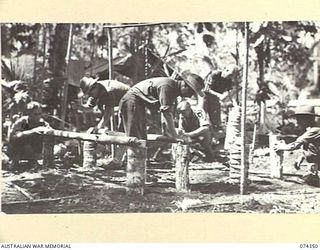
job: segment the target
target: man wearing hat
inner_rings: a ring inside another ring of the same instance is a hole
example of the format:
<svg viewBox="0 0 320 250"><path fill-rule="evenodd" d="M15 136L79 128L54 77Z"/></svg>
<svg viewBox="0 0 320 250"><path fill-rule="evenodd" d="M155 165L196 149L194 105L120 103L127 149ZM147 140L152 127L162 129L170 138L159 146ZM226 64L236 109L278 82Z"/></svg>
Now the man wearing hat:
<svg viewBox="0 0 320 250"><path fill-rule="evenodd" d="M119 107L124 125L125 131L127 136L133 136L142 139L147 139L146 122L146 113L145 108L150 105L155 106L157 105L163 116L165 126L170 136L177 139L179 137L175 129L173 117L173 109L175 105L176 98L179 96L184 97L190 97L195 94L203 96L202 88L204 87L203 79L198 75L190 73L185 73L181 75L182 80L174 80L168 77L158 77L145 80L142 81L133 86L123 97L120 102Z"/></svg>
<svg viewBox="0 0 320 250"><path fill-rule="evenodd" d="M37 164L37 160L41 159L42 147L43 133L52 129L48 123L41 118L42 111L40 103L34 101L27 103L27 114L23 116L13 123L11 129L9 136L8 154L12 161L13 168L18 168L20 165L20 160L24 160L28 161L30 167L33 167L34 164Z"/></svg>
<svg viewBox="0 0 320 250"><path fill-rule="evenodd" d="M297 123L303 134L297 138L294 142L287 144L278 144L275 149L276 151L285 150L291 151L302 147L304 156L298 159L295 164L295 168L299 169L301 164L305 160L310 166L311 175L306 175L304 179L305 179L307 183L312 185L319 186L318 170L320 163L320 127L316 127L315 117L320 115L315 114L314 106L300 106L296 108L294 115L297 121Z"/></svg>
<svg viewBox="0 0 320 250"><path fill-rule="evenodd" d="M100 80L89 77L83 77L80 81L80 87L83 93L84 94L89 96L87 102L82 106L85 108L92 108L97 105L99 109L103 115L101 119L95 128L98 129L103 128L109 120L115 106L118 106L120 100L123 96L129 89L130 87L123 83L115 80Z"/></svg>
<svg viewBox="0 0 320 250"><path fill-rule="evenodd" d="M222 70L218 70L210 72L204 79L205 87L204 91L205 95L202 101L202 106L204 110L208 113L209 117L212 127L212 132L214 136L218 141L219 137L219 130L221 130L221 100L225 99L229 92L233 87L234 83L234 79L238 71L238 67L232 64L227 66Z"/></svg>
<svg viewBox="0 0 320 250"><path fill-rule="evenodd" d="M205 113L203 109L197 109L195 106L194 110L192 109L190 103L185 100L178 103L177 110L179 114L179 118L178 133L181 131L186 135L190 137L194 141L200 143L201 149L204 151L207 162L211 162L215 159L214 154L212 147L212 134L210 130L210 124L207 118L206 119L207 114Z"/></svg>

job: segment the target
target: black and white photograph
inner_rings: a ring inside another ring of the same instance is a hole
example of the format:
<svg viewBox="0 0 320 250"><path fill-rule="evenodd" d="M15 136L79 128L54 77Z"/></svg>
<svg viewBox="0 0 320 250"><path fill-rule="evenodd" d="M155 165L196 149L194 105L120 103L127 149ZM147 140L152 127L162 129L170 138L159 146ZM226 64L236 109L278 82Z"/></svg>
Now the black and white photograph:
<svg viewBox="0 0 320 250"><path fill-rule="evenodd" d="M320 182L319 178L320 154L320 21L299 21L204 22L72 23L1 23L1 55L2 131L1 214L189 213L320 214Z"/></svg>

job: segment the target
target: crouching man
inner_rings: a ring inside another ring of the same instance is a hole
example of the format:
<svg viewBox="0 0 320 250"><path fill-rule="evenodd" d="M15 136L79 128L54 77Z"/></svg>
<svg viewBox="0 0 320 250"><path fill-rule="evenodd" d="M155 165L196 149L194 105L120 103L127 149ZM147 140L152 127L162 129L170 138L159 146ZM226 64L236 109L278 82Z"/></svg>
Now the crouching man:
<svg viewBox="0 0 320 250"><path fill-rule="evenodd" d="M282 150L286 150L291 151L302 147L304 155L300 158L296 160L295 165L296 169L299 169L301 164L304 160L308 163L309 167L311 173L303 177L308 184L315 186L319 186L319 182L318 171L320 163L320 127L316 127L315 117L320 115L315 114L314 107L312 106L299 106L296 110L294 115L297 121L297 123L303 134L297 138L294 142L287 144L280 144L276 145L275 150L279 151Z"/></svg>
<svg viewBox="0 0 320 250"><path fill-rule="evenodd" d="M52 130L48 123L44 121L41 117L42 112L40 103L33 101L27 104L27 115L23 116L13 123L9 137L8 154L12 161L13 168L19 168L20 160L24 160L28 161L30 167L34 167L38 160L42 159L42 151L43 133Z"/></svg>
<svg viewBox="0 0 320 250"><path fill-rule="evenodd" d="M177 105L177 110L179 114L179 118L178 133L182 132L183 133L191 138L195 142L199 142L202 150L205 155L205 161L210 162L214 161L215 157L214 158L214 153L212 147L212 141L213 137L210 128L210 124L207 118L206 119L206 114L204 110L200 109L193 111L189 102L187 101L182 101Z"/></svg>

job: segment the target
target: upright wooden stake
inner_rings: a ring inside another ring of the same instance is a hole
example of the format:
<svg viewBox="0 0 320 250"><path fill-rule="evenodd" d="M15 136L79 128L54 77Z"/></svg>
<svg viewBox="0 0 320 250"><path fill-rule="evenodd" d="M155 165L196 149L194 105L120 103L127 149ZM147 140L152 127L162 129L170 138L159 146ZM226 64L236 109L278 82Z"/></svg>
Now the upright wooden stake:
<svg viewBox="0 0 320 250"><path fill-rule="evenodd" d="M127 152L127 180L126 184L129 189L128 190L128 194L136 194L143 195L144 193L145 182L146 180L147 151L146 147L142 148L134 147L128 147Z"/></svg>
<svg viewBox="0 0 320 250"><path fill-rule="evenodd" d="M69 83L66 81L64 86L62 103L61 108L61 117L62 121L60 125L60 128L63 129L64 127L64 122L66 118L67 108L68 102L67 104L68 98L68 91ZM69 33L68 43L67 52L65 59L67 67L66 73L67 73L66 75L68 75L68 67L69 62L71 57L72 43L73 32L73 28L72 24L70 24Z"/></svg>
<svg viewBox="0 0 320 250"><path fill-rule="evenodd" d="M241 126L241 136L242 140L241 151L241 166L240 187L240 194L245 194L247 189L248 177L248 167L249 169L247 158L248 157L245 143L246 143L245 135L246 125L245 127L246 121L246 109L247 95L248 73L248 67L249 45L249 38L248 34L249 30L249 26L248 22L245 22L245 58L243 74L242 95L242 105Z"/></svg>
<svg viewBox="0 0 320 250"><path fill-rule="evenodd" d="M97 158L96 147L97 143L96 142L88 141L84 141L83 144L83 169L91 169L94 167L96 167L96 162Z"/></svg>
<svg viewBox="0 0 320 250"><path fill-rule="evenodd" d="M54 136L46 135L43 139L43 147L42 151L43 157L43 167L52 167L52 166L54 162Z"/></svg>
<svg viewBox="0 0 320 250"><path fill-rule="evenodd" d="M279 139L277 135L271 134L269 136L270 160L270 177L273 178L281 179L282 178L282 174L283 166L282 168L283 156L283 151L276 152L274 149L275 145L279 142Z"/></svg>
<svg viewBox="0 0 320 250"><path fill-rule="evenodd" d="M189 189L189 173L188 169L189 163L189 155L190 151L189 150L189 146L181 143L176 143L178 144L174 144L173 148L175 151L175 157L176 177L176 187L177 191L188 191Z"/></svg>
<svg viewBox="0 0 320 250"><path fill-rule="evenodd" d="M112 28L107 28L108 46L108 60L109 76L109 80L113 80L113 60L113 56L112 39ZM111 131L114 131L115 124L114 112L114 108L110 117L110 127ZM112 143L111 148L111 155L113 159L115 156L115 147Z"/></svg>

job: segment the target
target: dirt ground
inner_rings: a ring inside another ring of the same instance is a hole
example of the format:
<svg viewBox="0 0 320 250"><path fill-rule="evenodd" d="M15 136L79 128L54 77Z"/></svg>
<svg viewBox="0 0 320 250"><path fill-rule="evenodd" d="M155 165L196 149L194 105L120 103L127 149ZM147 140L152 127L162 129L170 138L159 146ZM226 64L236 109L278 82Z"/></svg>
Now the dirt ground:
<svg viewBox="0 0 320 250"><path fill-rule="evenodd" d="M125 168L120 166L97 167L86 172L76 164L69 165L64 162L56 162L52 168L46 169L40 167L18 172L3 166L2 175L2 212L9 214L70 213L95 213L170 212L210 212L257 213L320 213L320 188L307 185L301 177L309 172L304 166L298 171L294 169L291 160L287 160L284 170L284 175L281 180L270 178L269 158L267 149L256 150L253 163L250 167L249 177L250 181L247 195L239 195L239 185L231 182L229 176L229 169L225 161L206 163L200 161L191 163L189 168L190 186L190 192L177 192L175 188L175 170L171 161L150 162L147 170L148 176L144 196L127 195L125 184Z"/></svg>

